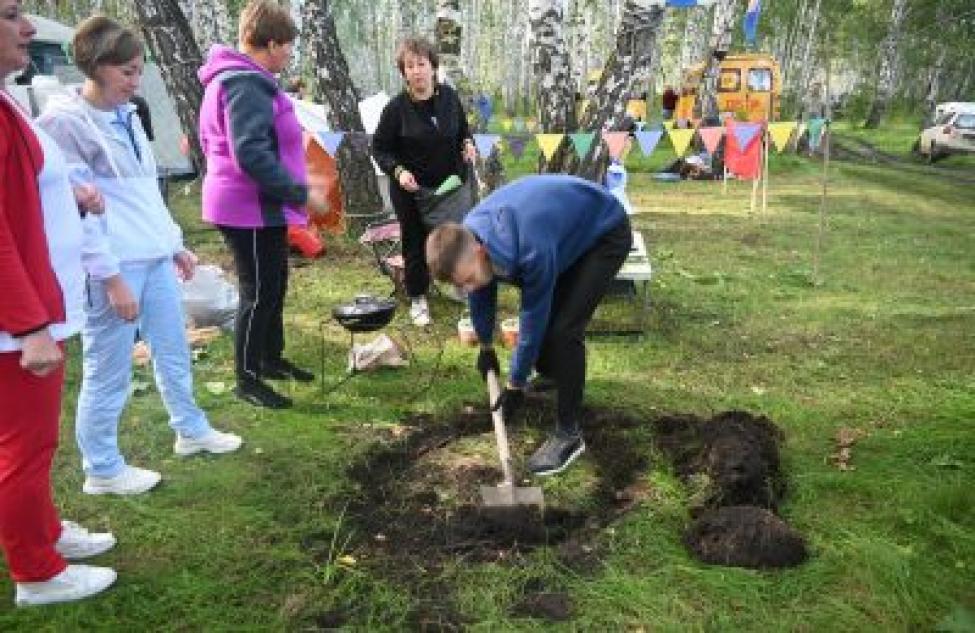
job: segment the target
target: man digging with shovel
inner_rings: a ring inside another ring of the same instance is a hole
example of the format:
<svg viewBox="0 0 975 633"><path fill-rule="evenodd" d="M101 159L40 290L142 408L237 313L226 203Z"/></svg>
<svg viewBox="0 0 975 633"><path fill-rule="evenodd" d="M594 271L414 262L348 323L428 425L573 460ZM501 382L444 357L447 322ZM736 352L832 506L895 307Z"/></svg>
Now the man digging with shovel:
<svg viewBox="0 0 975 633"><path fill-rule="evenodd" d="M559 473L585 450L580 417L586 373L585 331L601 298L626 259L632 243L630 223L620 202L604 188L576 177L561 175L544 175L524 177L495 191L472 209L462 224L446 223L433 230L426 244L427 265L435 279L455 284L468 292L472 321L481 346L475 366L485 379L490 371L500 374L498 359L493 347L499 281L520 287L519 341L512 357L508 382L492 409L502 411L504 420L509 422L523 403L529 372L535 367L539 375L534 381L553 383L557 390L557 423L555 431L529 459L528 468L535 476Z"/></svg>

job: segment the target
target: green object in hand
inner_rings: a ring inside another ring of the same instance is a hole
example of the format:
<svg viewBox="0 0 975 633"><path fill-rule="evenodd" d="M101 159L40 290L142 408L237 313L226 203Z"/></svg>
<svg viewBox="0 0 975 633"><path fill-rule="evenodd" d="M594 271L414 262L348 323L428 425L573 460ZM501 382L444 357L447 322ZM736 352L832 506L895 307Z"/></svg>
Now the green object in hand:
<svg viewBox="0 0 975 633"><path fill-rule="evenodd" d="M436 190L434 195L440 196L449 193L462 186L463 183L457 175L451 175L443 181L443 182Z"/></svg>

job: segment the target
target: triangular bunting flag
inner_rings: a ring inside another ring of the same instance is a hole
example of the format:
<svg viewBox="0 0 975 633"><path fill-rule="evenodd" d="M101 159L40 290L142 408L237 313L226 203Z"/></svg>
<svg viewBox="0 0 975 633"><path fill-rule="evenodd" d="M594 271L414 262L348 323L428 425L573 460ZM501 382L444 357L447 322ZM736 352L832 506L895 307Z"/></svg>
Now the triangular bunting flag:
<svg viewBox="0 0 975 633"><path fill-rule="evenodd" d="M500 135L494 134L474 134L473 136L476 148L478 153L481 157L486 158L491 155L494 147L500 139Z"/></svg>
<svg viewBox="0 0 975 633"><path fill-rule="evenodd" d="M512 119L508 118L506 118L502 120L502 126L505 131L511 131L512 127L513 127L513 123Z"/></svg>
<svg viewBox="0 0 975 633"><path fill-rule="evenodd" d="M677 128L668 130L668 135L677 156L681 157L685 154L692 139L696 132L693 128L689 129L675 129Z"/></svg>
<svg viewBox="0 0 975 633"><path fill-rule="evenodd" d="M571 133L569 136L577 155L580 159L584 159L590 150L594 139L594 133L588 132Z"/></svg>
<svg viewBox="0 0 975 633"><path fill-rule="evenodd" d="M674 119L670 119L663 122L663 127L667 129L672 129L674 128L676 124L676 120Z"/></svg>
<svg viewBox="0 0 975 633"><path fill-rule="evenodd" d="M535 137L538 144L546 160L551 160L553 155L560 145L564 137L564 134L554 133L549 133L547 134L536 134Z"/></svg>
<svg viewBox="0 0 975 633"><path fill-rule="evenodd" d="M796 128L796 122L778 122L769 124L769 133L776 148L780 153L785 149L791 137L793 132Z"/></svg>
<svg viewBox="0 0 975 633"><path fill-rule="evenodd" d="M507 135L505 139L512 154L516 159L520 159L524 153L529 137L525 135Z"/></svg>
<svg viewBox="0 0 975 633"><path fill-rule="evenodd" d="M519 118L514 120L513 127L516 132L525 132L525 121Z"/></svg>
<svg viewBox="0 0 975 633"><path fill-rule="evenodd" d="M525 121L525 127L527 131L532 133L536 132L538 128L538 124L537 120L533 118L530 118Z"/></svg>
<svg viewBox="0 0 975 633"><path fill-rule="evenodd" d="M324 149L331 157L335 157L338 148L342 142L344 136L344 132L332 132L324 131L322 132L318 132L318 139Z"/></svg>
<svg viewBox="0 0 975 633"><path fill-rule="evenodd" d="M649 156L654 150L663 134L663 130L657 129L656 130L642 131L635 132L635 135L639 143L642 152L644 156Z"/></svg>
<svg viewBox="0 0 975 633"><path fill-rule="evenodd" d="M738 123L736 122L731 129L735 136L738 147L741 151L745 151L754 138L756 138L759 133L762 129L762 124L758 123Z"/></svg>
<svg viewBox="0 0 975 633"><path fill-rule="evenodd" d="M628 132L622 132L618 131L614 132L608 131L602 131L602 139L606 144L610 157L614 159L619 159L621 156L628 136Z"/></svg>
<svg viewBox="0 0 975 633"><path fill-rule="evenodd" d="M705 127L697 129L703 143L709 154L713 155L716 151L724 134L724 127Z"/></svg>

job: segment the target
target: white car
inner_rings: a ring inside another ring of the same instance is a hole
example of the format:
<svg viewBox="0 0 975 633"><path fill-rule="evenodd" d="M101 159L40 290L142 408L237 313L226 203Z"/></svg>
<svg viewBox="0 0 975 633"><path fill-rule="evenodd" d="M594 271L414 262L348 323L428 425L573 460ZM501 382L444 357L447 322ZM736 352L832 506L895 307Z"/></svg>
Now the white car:
<svg viewBox="0 0 975 633"><path fill-rule="evenodd" d="M962 153L975 153L975 103L952 103L939 106L934 125L923 130L918 140L917 148L920 154L927 157L930 162L951 154Z"/></svg>

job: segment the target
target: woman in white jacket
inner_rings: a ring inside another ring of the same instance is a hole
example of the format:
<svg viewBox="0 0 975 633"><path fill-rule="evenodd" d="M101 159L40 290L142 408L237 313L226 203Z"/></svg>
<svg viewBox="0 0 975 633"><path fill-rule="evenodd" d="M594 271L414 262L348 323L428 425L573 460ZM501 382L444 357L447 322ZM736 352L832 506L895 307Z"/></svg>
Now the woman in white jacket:
<svg viewBox="0 0 975 633"><path fill-rule="evenodd" d="M179 455L234 452L242 443L239 436L214 430L193 397L191 359L186 337L177 272L185 279L192 276L196 259L182 244L181 232L169 213L158 189L156 167L151 147L130 102L142 75L144 48L137 35L107 17L92 17L79 24L73 43L75 62L87 78L80 90L50 99L38 123L60 144L79 181L91 181L104 196L107 210L100 222L106 248L86 254L84 264L89 278L85 325L83 331L84 369L76 421L76 433L86 476L83 491L89 494L138 494L153 488L162 478L158 472L127 465L118 448L118 423L130 390L132 345L137 329L151 349L156 383L176 433L175 452Z"/></svg>

